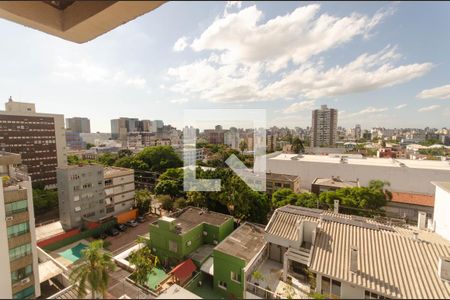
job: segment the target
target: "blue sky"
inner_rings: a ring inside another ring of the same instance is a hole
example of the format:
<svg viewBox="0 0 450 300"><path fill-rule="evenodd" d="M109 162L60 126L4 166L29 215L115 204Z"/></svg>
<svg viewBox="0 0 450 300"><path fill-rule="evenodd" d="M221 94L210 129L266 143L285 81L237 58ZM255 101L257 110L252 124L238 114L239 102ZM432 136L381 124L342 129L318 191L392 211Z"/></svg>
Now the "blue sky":
<svg viewBox="0 0 450 300"><path fill-rule="evenodd" d="M267 109L268 125L310 127L312 109L326 104L339 110L338 124L347 127L360 123L364 129L376 126L393 127L450 127L450 2L421 3L417 2L342 2L168 2L156 10L84 44L75 44L5 20L0 20L0 35L3 43L0 49L0 97L6 101L10 95L18 101L35 102L39 112L61 113L67 117L78 116L90 118L93 131L110 132L110 119L124 116L145 119L161 119L176 126L181 126L184 109L250 108Z"/></svg>

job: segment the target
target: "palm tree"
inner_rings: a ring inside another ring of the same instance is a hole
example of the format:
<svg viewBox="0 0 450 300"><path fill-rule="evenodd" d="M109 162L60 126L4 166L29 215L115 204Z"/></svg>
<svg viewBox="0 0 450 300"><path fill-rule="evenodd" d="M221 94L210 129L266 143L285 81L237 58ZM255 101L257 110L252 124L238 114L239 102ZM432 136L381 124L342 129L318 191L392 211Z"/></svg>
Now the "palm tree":
<svg viewBox="0 0 450 300"><path fill-rule="evenodd" d="M79 298L84 298L87 294L87 289L89 288L92 294L92 298L97 299L100 297L104 297L106 291L108 287L109 273L115 271L115 265L110 254L103 250L103 240L97 240L90 243L87 248L83 249L81 261L71 270L70 278L76 287L77 293Z"/></svg>

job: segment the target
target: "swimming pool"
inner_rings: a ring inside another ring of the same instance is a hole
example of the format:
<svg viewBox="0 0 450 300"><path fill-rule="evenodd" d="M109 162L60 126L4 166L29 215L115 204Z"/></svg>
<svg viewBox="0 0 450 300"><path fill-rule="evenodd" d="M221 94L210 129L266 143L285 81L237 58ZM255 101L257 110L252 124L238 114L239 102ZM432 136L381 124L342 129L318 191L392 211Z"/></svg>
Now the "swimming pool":
<svg viewBox="0 0 450 300"><path fill-rule="evenodd" d="M79 244L62 252L59 252L58 254L68 260L74 263L79 260L82 256L82 250L86 248L88 246L84 245L86 244L80 243Z"/></svg>

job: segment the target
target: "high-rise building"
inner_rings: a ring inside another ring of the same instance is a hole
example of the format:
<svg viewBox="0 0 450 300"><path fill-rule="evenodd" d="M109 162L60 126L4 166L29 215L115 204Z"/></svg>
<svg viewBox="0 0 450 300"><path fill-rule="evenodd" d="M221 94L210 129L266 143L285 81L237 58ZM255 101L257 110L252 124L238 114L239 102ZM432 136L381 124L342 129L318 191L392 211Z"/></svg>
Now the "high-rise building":
<svg viewBox="0 0 450 300"><path fill-rule="evenodd" d="M337 136L337 110L332 108L328 108L327 105L321 105L320 109L313 110L312 115L311 145L312 147L327 146L334 146L336 142Z"/></svg>
<svg viewBox="0 0 450 300"><path fill-rule="evenodd" d="M38 260L35 231L35 225L31 179L26 172L16 165L21 164L21 158L19 154L15 154L4 152L0 152L0 176L3 178L0 187L0 262L2 278L0 281L0 298L5 299L18 299L35 298L40 296L40 286Z"/></svg>
<svg viewBox="0 0 450 300"><path fill-rule="evenodd" d="M66 118L66 129L67 129L73 132L80 133L90 133L90 121L88 118L74 117L72 118Z"/></svg>
<svg viewBox="0 0 450 300"><path fill-rule="evenodd" d="M357 140L361 139L362 135L361 126L360 124L356 124L355 127L354 131L355 135L355 139Z"/></svg>
<svg viewBox="0 0 450 300"><path fill-rule="evenodd" d="M56 167L67 166L66 142L64 124L64 116L55 114L37 113L33 103L25 103L13 101L11 97L5 105L5 111L0 111L0 151L4 151L21 154L23 164L27 167L28 174L32 177L33 185L39 184L49 188L56 187Z"/></svg>

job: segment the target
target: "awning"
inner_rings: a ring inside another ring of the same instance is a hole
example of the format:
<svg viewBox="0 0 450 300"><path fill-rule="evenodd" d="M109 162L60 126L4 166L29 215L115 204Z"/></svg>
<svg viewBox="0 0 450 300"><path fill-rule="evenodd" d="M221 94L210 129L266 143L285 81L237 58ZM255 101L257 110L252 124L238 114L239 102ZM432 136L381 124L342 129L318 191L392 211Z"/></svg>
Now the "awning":
<svg viewBox="0 0 450 300"><path fill-rule="evenodd" d="M39 269L39 275L40 283L42 283L58 275L63 273L63 270L52 261L50 260L45 262L38 265Z"/></svg>
<svg viewBox="0 0 450 300"><path fill-rule="evenodd" d="M211 275L213 276L214 274L214 264L213 257L209 257L201 267L201 271Z"/></svg>

